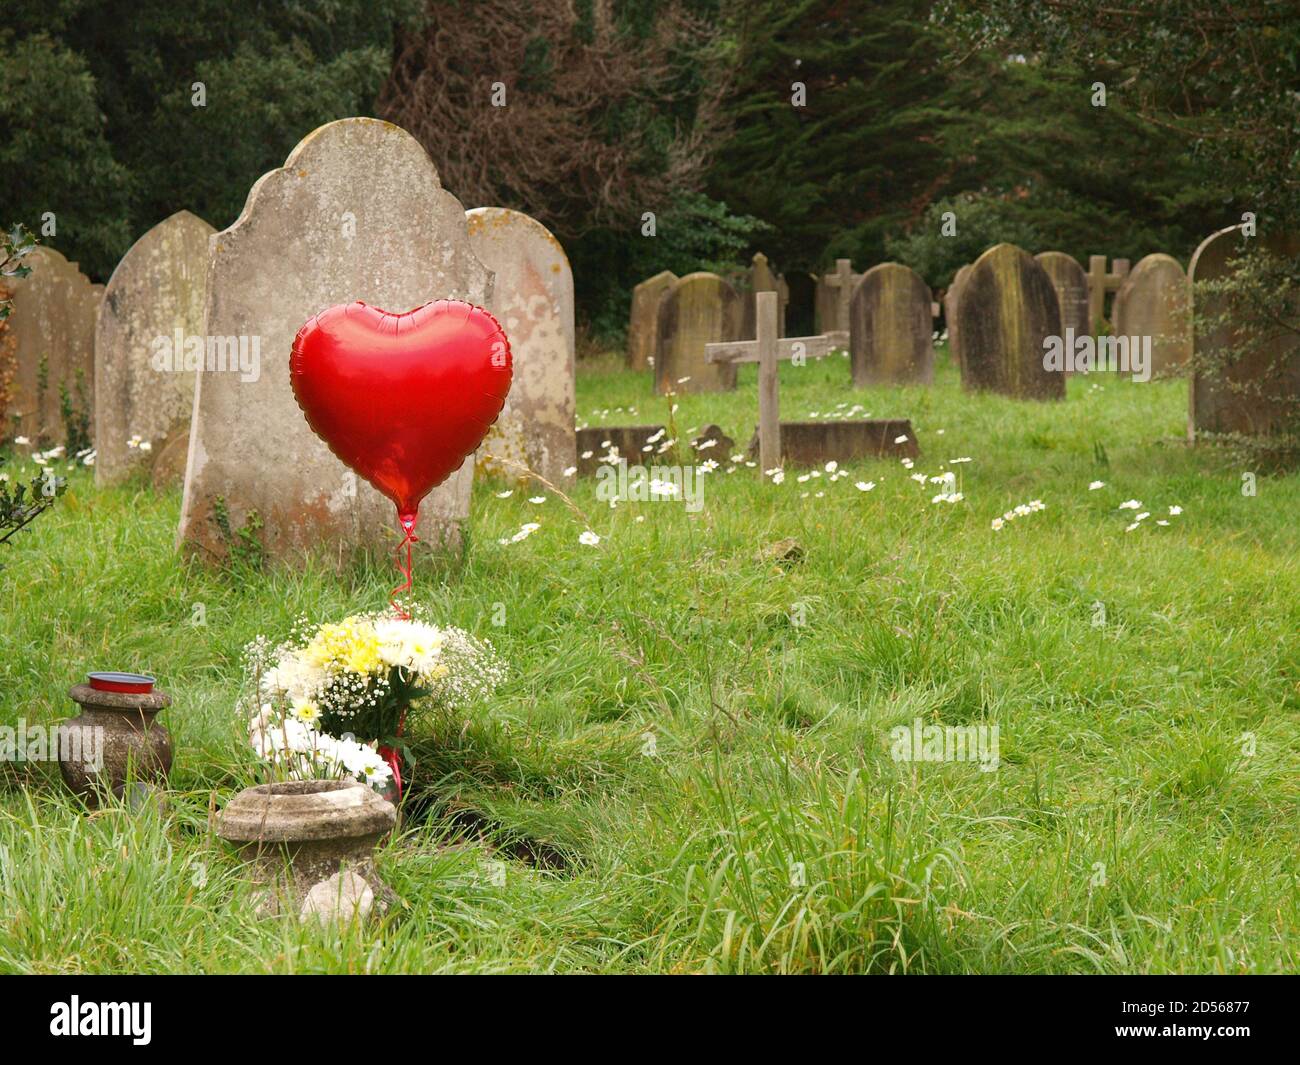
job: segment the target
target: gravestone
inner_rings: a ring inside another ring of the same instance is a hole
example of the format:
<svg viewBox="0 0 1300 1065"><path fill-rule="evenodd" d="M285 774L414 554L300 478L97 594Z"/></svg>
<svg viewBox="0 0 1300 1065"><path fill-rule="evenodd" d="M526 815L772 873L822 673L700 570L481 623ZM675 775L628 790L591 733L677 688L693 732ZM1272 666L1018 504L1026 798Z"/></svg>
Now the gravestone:
<svg viewBox="0 0 1300 1065"><path fill-rule="evenodd" d="M949 356L960 367L960 350L958 340L957 311L958 302L971 268L969 263L958 269L948 287L943 300L943 311L948 338Z"/></svg>
<svg viewBox="0 0 1300 1065"><path fill-rule="evenodd" d="M782 276L775 273L772 269L767 258L761 251L752 256L750 271L750 295L746 300L746 312L745 337L754 337L755 321L753 296L760 292L772 291L778 293L778 328L783 335L786 330L786 313L789 300L789 288Z"/></svg>
<svg viewBox="0 0 1300 1065"><path fill-rule="evenodd" d="M505 208L489 207L472 209L466 214L471 249L496 276L489 309L501 324L512 347L513 379L503 410L478 452L485 469L497 470L513 477L525 476L519 470L496 461L504 458L526 466L554 483L564 478L564 471L575 465L574 392L575 383L574 290L572 274L564 249L546 227L525 214Z"/></svg>
<svg viewBox="0 0 1300 1065"><path fill-rule="evenodd" d="M759 460L765 472L779 465L781 453L779 411L779 361L822 356L829 352L834 342L831 337L826 335L792 338L779 338L777 326L777 292L764 292L756 295L756 339L751 341L710 343L705 346L705 358L710 363L725 362L729 363L754 362L758 364L759 408Z"/></svg>
<svg viewBox="0 0 1300 1065"><path fill-rule="evenodd" d="M733 286L715 274L699 272L684 276L668 290L660 303L655 371L656 390L659 394L728 391L735 389L736 369L731 364L709 364L705 358L705 345L711 342L737 340L743 335L744 317L742 299Z"/></svg>
<svg viewBox="0 0 1300 1065"><path fill-rule="evenodd" d="M204 333L210 346L224 338L260 355L254 372L204 369L196 383L179 542L212 557L224 557L230 545L213 520L218 499L223 501L233 532L261 521L260 539L272 558L317 547L338 558L356 547L390 547L397 542L397 520L393 504L343 465L309 427L292 394L288 364L296 331L322 309L356 300L399 314L440 297L489 304L492 275L470 248L463 206L442 186L432 161L414 138L391 123L352 117L321 126L293 148L284 167L265 174L254 184L238 221L211 238ZM423 541L456 547L467 512L474 465L470 460L423 500L417 532Z"/></svg>
<svg viewBox="0 0 1300 1065"><path fill-rule="evenodd" d="M1080 264L1070 255L1056 250L1036 254L1035 259L1046 271L1056 291L1060 308L1062 329L1072 328L1076 337L1089 336L1092 332L1092 323L1089 317L1089 300L1088 277Z"/></svg>
<svg viewBox="0 0 1300 1065"><path fill-rule="evenodd" d="M666 426L658 425L636 426L605 426L587 427L577 430L576 436L578 476L589 476L594 474L608 456L612 455L623 458L631 465L641 464L643 458L654 455L655 451L667 438Z"/></svg>
<svg viewBox="0 0 1300 1065"><path fill-rule="evenodd" d="M1240 226L1232 226L1214 233L1198 246L1188 270L1196 319L1193 372L1189 394L1188 442L1195 442L1198 433L1236 433L1265 437L1284 430L1300 401L1300 337L1255 312L1243 314L1226 293L1211 293L1197 287L1201 282L1230 279L1238 269L1231 261L1246 252L1254 240L1276 256L1293 257L1300 254L1300 234L1276 231L1249 238L1240 237ZM1276 318L1287 321L1300 314L1300 305L1277 309Z"/></svg>
<svg viewBox="0 0 1300 1065"><path fill-rule="evenodd" d="M929 385L933 379L933 332L932 295L924 280L910 268L897 263L883 263L868 270L853 290L850 305L850 346L853 388L861 388L876 385Z"/></svg>
<svg viewBox="0 0 1300 1065"><path fill-rule="evenodd" d="M1105 318L1107 294L1117 293L1129 271L1130 262L1126 259L1113 259L1111 269L1107 270L1107 258L1103 255L1091 255L1089 259L1089 265L1087 273L1090 327L1090 331Z"/></svg>
<svg viewBox="0 0 1300 1065"><path fill-rule="evenodd" d="M799 467L819 466L833 459L841 464L868 459L897 458L917 459L921 453L909 419L865 419L867 420L801 421L780 423L780 464ZM760 446L760 433L756 432L746 451L750 458L758 458Z"/></svg>
<svg viewBox="0 0 1300 1065"><path fill-rule="evenodd" d="M849 327L849 303L853 290L863 275L852 272L851 261L847 259L837 259L835 270L820 277L818 281L815 308L815 325L817 334L843 332L847 334Z"/></svg>
<svg viewBox="0 0 1300 1065"><path fill-rule="evenodd" d="M659 304L663 296L678 279L671 271L663 271L633 287L627 344L626 365L629 369L642 370L648 367L656 349Z"/></svg>
<svg viewBox="0 0 1300 1065"><path fill-rule="evenodd" d="M14 343L14 376L7 428L43 447L66 442L66 428L61 412L61 393L65 388L75 411L85 414L94 428L94 341L100 294L75 264L50 247L38 246L22 260L31 272L27 277L6 279L13 294L8 334Z"/></svg>
<svg viewBox="0 0 1300 1065"><path fill-rule="evenodd" d="M186 340L202 334L209 238L216 230L190 212L182 210L155 226L134 243L116 267L106 289L95 338L96 443L95 480L100 487L120 482L136 463L147 463L151 453L127 446L134 435L160 449L172 430L189 427L197 368L184 366Z"/></svg>
<svg viewBox="0 0 1300 1065"><path fill-rule="evenodd" d="M1167 376L1178 373L1191 357L1192 344L1190 283L1179 262L1168 255L1158 253L1145 256L1128 274L1115 297L1113 311L1113 333L1118 336L1152 337L1151 371L1152 375Z"/></svg>
<svg viewBox="0 0 1300 1065"><path fill-rule="evenodd" d="M1059 302L1048 273L1029 254L1005 242L987 250L973 264L958 303L957 316L961 349L963 386L970 391L990 391L1022 399L1064 399L1065 375L1044 369L1045 338L1062 336Z"/></svg>

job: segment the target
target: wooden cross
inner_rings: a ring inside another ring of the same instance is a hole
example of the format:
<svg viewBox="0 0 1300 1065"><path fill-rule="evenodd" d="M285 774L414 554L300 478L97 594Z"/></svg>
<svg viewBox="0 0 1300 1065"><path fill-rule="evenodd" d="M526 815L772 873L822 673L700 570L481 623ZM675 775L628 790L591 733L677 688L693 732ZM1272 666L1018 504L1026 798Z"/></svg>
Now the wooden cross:
<svg viewBox="0 0 1300 1065"><path fill-rule="evenodd" d="M850 259L837 259L835 273L824 275L823 279L828 286L838 289L835 329L843 331L849 329L849 310L854 282L858 279L853 274Z"/></svg>
<svg viewBox="0 0 1300 1065"><path fill-rule="evenodd" d="M1130 264L1128 259L1114 259L1111 272L1107 272L1105 255L1094 255L1089 257L1089 268L1087 273L1089 326L1091 330L1104 315L1106 292L1117 292L1129 272Z"/></svg>
<svg viewBox="0 0 1300 1065"><path fill-rule="evenodd" d="M760 467L764 473L781 465L778 361L800 357L818 357L847 342L847 336L840 331L810 337L780 338L778 334L778 293L769 291L756 293L756 340L712 343L705 344L705 360L709 363L759 363L759 449Z"/></svg>

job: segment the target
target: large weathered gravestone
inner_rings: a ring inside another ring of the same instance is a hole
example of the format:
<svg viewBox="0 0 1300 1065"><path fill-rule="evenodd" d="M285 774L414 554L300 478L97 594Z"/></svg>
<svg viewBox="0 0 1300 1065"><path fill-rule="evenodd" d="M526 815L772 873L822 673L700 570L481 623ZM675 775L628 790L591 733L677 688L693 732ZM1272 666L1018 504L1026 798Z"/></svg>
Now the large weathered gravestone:
<svg viewBox="0 0 1300 1065"><path fill-rule="evenodd" d="M22 262L32 271L27 277L7 279L13 295L11 315L8 319L9 337L15 342L12 396L7 413L12 431L44 446L66 442L67 432L61 412L61 399L65 390L75 412L85 415L93 428L94 392L94 340L100 293L76 266L58 252L42 245L28 254Z"/></svg>
<svg viewBox="0 0 1300 1065"><path fill-rule="evenodd" d="M959 298L957 313L964 387L972 391L991 391L1022 399L1063 399L1065 394L1065 374L1044 368L1045 339L1062 335L1059 301L1049 275L1027 252L1005 242L985 251L974 263Z"/></svg>
<svg viewBox="0 0 1300 1065"><path fill-rule="evenodd" d="M95 338L96 445L95 480L101 486L120 482L135 463L147 460L151 453L127 446L134 435L160 449L171 433L188 430L199 354L207 354L191 340L192 361L186 366L186 341L202 334L209 238L216 230L190 212L180 211L152 228L129 249L114 271L106 289Z"/></svg>
<svg viewBox="0 0 1300 1065"><path fill-rule="evenodd" d="M496 277L489 308L503 327L512 347L513 378L505 406L478 452L483 465L517 477L522 472L493 460L506 459L525 465L548 480L559 481L575 463L575 384L574 289L571 268L561 245L545 226L526 215L503 207L474 208L466 214L471 248Z"/></svg>
<svg viewBox="0 0 1300 1065"><path fill-rule="evenodd" d="M948 338L949 357L959 366L961 366L957 318L957 308L960 296L971 269L970 263L958 269L947 289L943 301L943 311Z"/></svg>
<svg viewBox="0 0 1300 1065"><path fill-rule="evenodd" d="M663 271L633 287L627 343L626 364L629 369L643 370L649 365L657 347L658 309L662 297L678 279L671 271Z"/></svg>
<svg viewBox="0 0 1300 1065"><path fill-rule="evenodd" d="M1293 257L1300 254L1300 234L1282 232L1262 233L1257 237L1243 238L1238 225L1217 232L1199 244L1188 270L1196 319L1188 430L1189 441L1194 442L1198 433L1237 433L1265 437L1286 429L1300 402L1300 337L1275 321L1266 320L1253 309L1247 313L1228 293L1212 293L1199 286L1204 282L1231 279L1238 270L1233 260L1248 252L1252 240L1276 256ZM1274 319L1293 320L1300 312L1300 306L1278 308Z"/></svg>
<svg viewBox="0 0 1300 1065"><path fill-rule="evenodd" d="M868 270L854 289L850 303L850 346L853 386L931 384L933 377L933 346L932 295L924 280L909 267L896 263L883 263Z"/></svg>
<svg viewBox="0 0 1300 1065"><path fill-rule="evenodd" d="M350 118L323 125L294 147L284 167L262 176L254 185L238 221L212 238L204 331L211 356L213 347L258 355L230 369L206 368L197 378L179 540L220 558L230 547L215 518L224 510L232 532L262 522L259 534L268 553L276 557L314 546L340 556L353 547L394 545L397 525L394 504L352 474L310 429L291 392L288 365L296 330L322 309L359 299L386 311L403 312L438 298L455 298L486 306L491 300L491 274L470 248L463 206L442 187L434 165L418 142L399 127L373 119ZM472 485L473 463L469 461L423 501L418 532L422 540L458 545Z"/></svg>
<svg viewBox="0 0 1300 1065"><path fill-rule="evenodd" d="M1088 277L1080 264L1070 255L1056 250L1036 254L1035 259L1046 271L1056 291L1060 308L1062 329L1072 328L1076 337L1089 336L1092 331L1092 324L1089 318L1089 298Z"/></svg>
<svg viewBox="0 0 1300 1065"><path fill-rule="evenodd" d="M1144 257L1128 274L1116 295L1113 307L1113 332L1116 336L1151 337L1151 374L1167 376L1179 372L1190 359L1192 344L1190 284L1180 264L1168 255L1158 253Z"/></svg>
<svg viewBox="0 0 1300 1065"><path fill-rule="evenodd" d="M655 369L656 390L659 394L728 391L735 388L736 370L732 364L709 364L705 358L705 345L711 342L740 340L745 326L742 299L733 286L715 274L698 272L681 277L665 294L660 304Z"/></svg>

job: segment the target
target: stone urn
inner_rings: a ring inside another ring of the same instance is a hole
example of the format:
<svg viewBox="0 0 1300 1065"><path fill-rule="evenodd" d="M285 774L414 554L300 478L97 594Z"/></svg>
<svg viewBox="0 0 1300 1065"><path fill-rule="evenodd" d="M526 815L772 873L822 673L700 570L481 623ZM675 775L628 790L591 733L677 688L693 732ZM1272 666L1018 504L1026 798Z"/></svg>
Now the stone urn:
<svg viewBox="0 0 1300 1065"><path fill-rule="evenodd" d="M174 756L169 731L156 720L158 713L172 703L167 693L153 690L152 678L144 678L148 683L115 685L122 690L102 690L92 676L92 683L73 685L68 694L81 708L81 714L60 725L58 758L61 776L71 791L92 807L108 794L133 800L157 787L165 787Z"/></svg>
<svg viewBox="0 0 1300 1065"><path fill-rule="evenodd" d="M363 917L377 904L381 909L395 897L378 877L373 860L374 847L396 826L396 808L366 785L350 780L312 780L270 783L247 788L234 797L218 815L215 827L217 836L235 845L241 857L252 862L256 881L267 886L258 909L262 915L295 911L305 918L313 914L350 919L355 913Z"/></svg>

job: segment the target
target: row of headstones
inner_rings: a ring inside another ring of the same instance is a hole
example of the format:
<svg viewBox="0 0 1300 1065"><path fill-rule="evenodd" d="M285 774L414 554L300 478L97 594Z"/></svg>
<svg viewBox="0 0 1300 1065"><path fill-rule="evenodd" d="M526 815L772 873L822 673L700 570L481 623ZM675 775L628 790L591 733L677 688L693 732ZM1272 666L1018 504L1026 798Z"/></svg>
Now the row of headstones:
<svg viewBox="0 0 1300 1065"><path fill-rule="evenodd" d="M215 516L237 531L257 517L266 550L274 556L324 543L335 549L381 544L394 526L393 505L349 472L309 428L294 399L287 370L294 336L302 324L325 307L358 299L385 309L407 310L437 298L463 299L490 309L511 341L515 375L504 411L476 457L483 467L518 474L517 462L555 482L575 465L573 280L567 257L552 233L527 215L503 208L465 209L441 184L433 163L415 139L392 124L357 118L329 123L301 141L283 166L255 182L237 222L221 233L187 211L172 216L141 237L118 265L106 289L96 328L89 283L56 252L41 247L31 256L32 274L15 286L18 433L34 439L57 435L57 409L31 410L37 363L45 356L55 383L73 366L93 382L97 484L119 482L142 456L132 437L155 441L154 461L184 471L184 498L178 542L219 558L230 548ZM470 461L426 499L421 511L422 539L456 543L467 512L475 461Z"/></svg>
<svg viewBox="0 0 1300 1065"><path fill-rule="evenodd" d="M1191 344L1189 283L1177 261L1166 255L1149 255L1130 273L1122 260L1107 274L1104 257L1094 257L1089 274L1065 253L1049 252L1033 257L1011 245L999 245L959 271L944 297L950 344L968 387L1026 398L1054 398L1064 394L1063 374L1043 368L1044 337L1062 335L1067 325L1076 337L1089 336L1100 318L1105 291L1116 291L1114 314L1117 334L1154 337L1154 372L1171 373L1187 362ZM823 335L847 334L854 386L929 384L933 373L933 319L938 308L925 281L907 266L889 262L857 275L844 259L835 274L822 277L820 289L836 298L819 300ZM629 334L629 365L639 369L654 356L655 380L659 392L728 390L734 386L735 366L703 364L703 344L753 336L752 317L743 310L752 301L715 274L697 273L679 279L666 271L635 288ZM780 291L776 283L761 287L756 278L752 291Z"/></svg>

